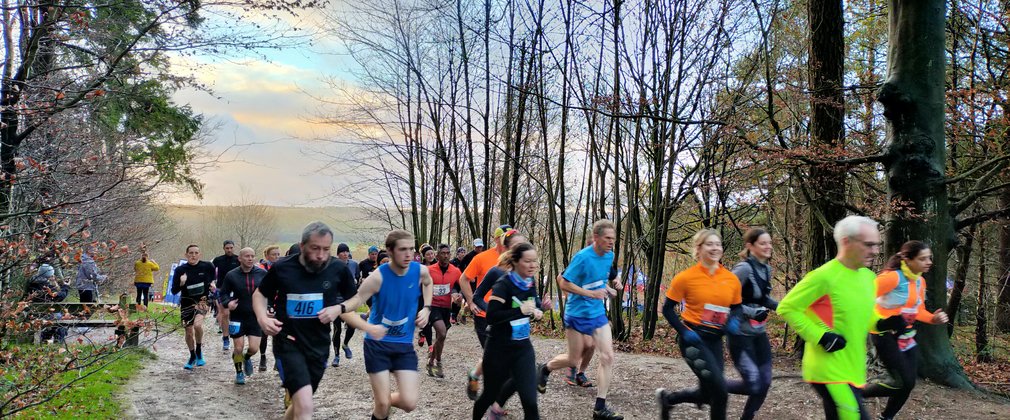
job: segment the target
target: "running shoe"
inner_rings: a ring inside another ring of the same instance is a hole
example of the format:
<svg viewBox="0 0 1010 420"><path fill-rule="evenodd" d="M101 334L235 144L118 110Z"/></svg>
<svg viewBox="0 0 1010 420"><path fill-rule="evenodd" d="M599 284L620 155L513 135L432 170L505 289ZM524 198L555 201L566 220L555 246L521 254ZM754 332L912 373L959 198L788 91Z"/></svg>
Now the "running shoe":
<svg viewBox="0 0 1010 420"><path fill-rule="evenodd" d="M230 349L230 342L228 338L224 338L223 341L223 350L224 352L228 352Z"/></svg>
<svg viewBox="0 0 1010 420"><path fill-rule="evenodd" d="M335 355L331 364L332 367L339 367L340 363L340 358L339 354L337 355Z"/></svg>
<svg viewBox="0 0 1010 420"><path fill-rule="evenodd" d="M670 416L669 413L671 406L668 402L667 396L668 396L670 392L663 388L656 388L655 395L656 399L659 410L660 416L659 415L660 420L669 420Z"/></svg>
<svg viewBox="0 0 1010 420"><path fill-rule="evenodd" d="M419 338L418 342L418 346L420 347L424 347L425 343L425 338L422 334Z"/></svg>
<svg viewBox="0 0 1010 420"><path fill-rule="evenodd" d="M237 372L236 375L235 380L235 384L242 385L246 384L245 383L245 376L243 372Z"/></svg>
<svg viewBox="0 0 1010 420"><path fill-rule="evenodd" d="M584 372L579 372L575 377L575 381L578 386L583 387L589 388L595 386L587 377Z"/></svg>
<svg viewBox="0 0 1010 420"><path fill-rule="evenodd" d="M352 357L352 351L350 347L346 345L345 344L342 348L347 359L351 359Z"/></svg>
<svg viewBox="0 0 1010 420"><path fill-rule="evenodd" d="M434 366L429 364L429 365L426 366L426 371L429 377L435 377L434 370Z"/></svg>
<svg viewBox="0 0 1010 420"><path fill-rule="evenodd" d="M574 367L570 367L568 375L565 376L565 380L568 385L572 385L573 386L577 385L576 380L576 371Z"/></svg>
<svg viewBox="0 0 1010 420"><path fill-rule="evenodd" d="M194 366L198 366L198 367L206 365L206 363L202 356L196 359L196 365Z"/></svg>
<svg viewBox="0 0 1010 420"><path fill-rule="evenodd" d="M253 361L250 359L245 359L243 363L243 369L246 377L247 376L252 376L254 372L253 365Z"/></svg>
<svg viewBox="0 0 1010 420"><path fill-rule="evenodd" d="M441 364L437 364L433 369L436 377L439 378L443 378L445 377L442 366Z"/></svg>
<svg viewBox="0 0 1010 420"><path fill-rule="evenodd" d="M604 408L601 410L594 410L593 415L593 420L622 420L625 418L619 414L614 412L608 408Z"/></svg>
<svg viewBox="0 0 1010 420"><path fill-rule="evenodd" d="M468 381L466 389L467 396L471 401L476 401L480 386L480 377L476 375L472 369L468 374Z"/></svg>
<svg viewBox="0 0 1010 420"><path fill-rule="evenodd" d="M260 357L259 372L263 372L267 371L267 366L266 364L267 360L265 356Z"/></svg>
<svg viewBox="0 0 1010 420"><path fill-rule="evenodd" d="M507 419L508 412L500 407L492 407L489 412L488 420L502 420Z"/></svg>
<svg viewBox="0 0 1010 420"><path fill-rule="evenodd" d="M539 393L544 394L546 391L548 379L549 372L546 372L546 364L537 364L537 389Z"/></svg>
<svg viewBox="0 0 1010 420"><path fill-rule="evenodd" d="M433 345L429 345L428 348L428 352L429 354L433 352Z"/></svg>
<svg viewBox="0 0 1010 420"><path fill-rule="evenodd" d="M188 370L192 370L194 366L194 360L190 360L184 365L184 369Z"/></svg>

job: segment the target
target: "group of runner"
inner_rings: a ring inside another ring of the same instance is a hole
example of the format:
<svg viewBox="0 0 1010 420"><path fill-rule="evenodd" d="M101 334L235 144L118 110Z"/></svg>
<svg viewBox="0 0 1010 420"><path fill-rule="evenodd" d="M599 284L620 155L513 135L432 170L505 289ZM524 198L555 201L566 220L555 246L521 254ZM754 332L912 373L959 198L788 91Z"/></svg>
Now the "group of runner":
<svg viewBox="0 0 1010 420"><path fill-rule="evenodd" d="M336 354L330 365L339 367L340 353L352 358L348 341L356 328L364 331L363 356L373 395L372 419L387 419L393 406L407 412L416 409L419 394L418 359L413 347L415 332L420 333L419 345L429 344L426 374L442 379L444 341L461 305L472 312L476 336L485 353L467 374L465 390L474 403L472 418L502 418L508 398L517 393L526 419L540 418L536 394L546 392L551 371L566 370L570 384L597 387L593 419L623 419L605 401L613 378L614 350L605 302L624 287L614 269L615 225L604 219L592 225L592 242L575 255L557 280L563 301L567 351L538 365L530 336L530 321L539 320L554 304L538 290L539 257L536 249L517 229L505 224L493 231L494 247L452 259L449 245L424 246L415 254L413 235L398 229L387 234L384 251L372 246L362 263L351 260L348 246L340 243L332 257L333 232L319 221L305 227L300 241L281 259L278 247L269 247L257 265L255 249L244 248L234 255L234 243L224 242L224 254L210 263L202 261L199 246L186 247L187 263L176 268L172 292L181 294L181 313L190 354L184 369L203 366L202 321L214 303L218 308L225 350L231 349L238 385L253 373L253 356L265 352L267 337L273 337L275 365L286 393L286 418L310 418L313 411L312 397L326 369L331 344ZM907 242L878 277L867 268L878 255L881 243L876 221L851 215L838 223L834 232L839 251L836 258L808 274L779 303L772 296L772 238L768 232L754 228L745 233L742 260L730 270L722 266L723 251L720 233L709 228L695 234L693 253L698 263L673 277L661 309L664 316L677 332L677 342L686 363L700 380L697 389L655 391L661 420L678 404L708 405L711 419L726 418L728 393L748 396L741 418L753 418L764 402L772 381L771 351L765 327L769 312L776 311L806 342L802 375L822 399L826 418L868 419L862 397L891 397L880 419L894 418L914 387L917 358L913 322L946 323L946 314L925 310L923 273L930 268L932 255L922 242ZM867 385L865 337L870 334L891 378ZM723 373L723 336L741 379L728 381ZM595 352L598 362L598 384L591 383L584 372ZM266 356L261 354L260 370L266 370ZM397 381L397 392L391 392L392 377ZM367 303L367 314L356 312Z"/></svg>

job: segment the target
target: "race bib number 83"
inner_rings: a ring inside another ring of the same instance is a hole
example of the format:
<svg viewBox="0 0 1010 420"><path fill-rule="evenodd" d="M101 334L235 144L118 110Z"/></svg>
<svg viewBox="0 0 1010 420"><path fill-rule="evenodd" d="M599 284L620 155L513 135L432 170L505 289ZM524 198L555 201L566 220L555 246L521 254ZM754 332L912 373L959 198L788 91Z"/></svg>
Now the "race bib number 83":
<svg viewBox="0 0 1010 420"><path fill-rule="evenodd" d="M309 294L288 294L286 307L287 313L290 318L312 318L316 317L318 312L323 308L323 293L311 293Z"/></svg>

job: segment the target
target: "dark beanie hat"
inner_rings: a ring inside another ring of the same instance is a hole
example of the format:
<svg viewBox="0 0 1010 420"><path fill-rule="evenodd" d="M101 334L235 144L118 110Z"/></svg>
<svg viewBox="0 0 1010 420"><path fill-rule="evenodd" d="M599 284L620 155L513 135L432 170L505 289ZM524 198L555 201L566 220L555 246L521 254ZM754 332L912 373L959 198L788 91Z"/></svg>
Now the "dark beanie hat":
<svg viewBox="0 0 1010 420"><path fill-rule="evenodd" d="M344 243L340 243L337 247L337 252L338 254L342 252L350 252L349 246L348 245Z"/></svg>

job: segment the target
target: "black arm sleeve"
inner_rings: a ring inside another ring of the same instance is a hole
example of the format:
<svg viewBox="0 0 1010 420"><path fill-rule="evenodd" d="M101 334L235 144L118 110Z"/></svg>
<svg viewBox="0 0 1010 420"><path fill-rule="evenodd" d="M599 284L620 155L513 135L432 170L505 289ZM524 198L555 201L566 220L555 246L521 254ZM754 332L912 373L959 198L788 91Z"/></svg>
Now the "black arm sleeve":
<svg viewBox="0 0 1010 420"><path fill-rule="evenodd" d="M233 287L231 284L232 282L232 276L226 274L222 281L220 281L218 285L219 293L219 300L222 305L227 305L231 299L229 295L231 294Z"/></svg>
<svg viewBox="0 0 1010 420"><path fill-rule="evenodd" d="M185 272L184 266L180 265L174 270L171 290L172 294L178 294L182 290L182 286L180 284L180 278Z"/></svg>
<svg viewBox="0 0 1010 420"><path fill-rule="evenodd" d="M681 335L687 328L681 321L676 309L677 304L678 303L666 297L662 310L664 316L672 327Z"/></svg>
<svg viewBox="0 0 1010 420"><path fill-rule="evenodd" d="M496 279L489 278L489 276L485 275L485 278L474 292L473 297L473 301L481 310L488 311L488 303L484 301L483 296L493 289L494 284L497 283Z"/></svg>
<svg viewBox="0 0 1010 420"><path fill-rule="evenodd" d="M763 299L762 305L771 310L777 310L778 304L779 302L769 296L765 295Z"/></svg>

